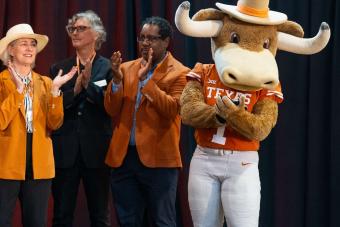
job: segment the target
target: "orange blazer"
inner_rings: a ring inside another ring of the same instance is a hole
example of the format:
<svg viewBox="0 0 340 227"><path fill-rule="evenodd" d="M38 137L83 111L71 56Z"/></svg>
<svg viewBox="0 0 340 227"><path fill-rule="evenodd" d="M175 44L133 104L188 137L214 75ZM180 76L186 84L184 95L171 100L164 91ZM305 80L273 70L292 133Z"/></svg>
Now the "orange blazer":
<svg viewBox="0 0 340 227"><path fill-rule="evenodd" d="M135 136L137 149L141 162L148 167L180 167L182 166L179 148L180 128L180 122L179 109L180 111L179 99L186 82L186 74L190 70L177 61L169 52L165 59L156 68L151 78L141 90L142 94L141 101L136 113L136 127ZM113 130L113 134L108 153L106 157L106 164L112 167L120 167L126 155L133 121L139 78L138 80L137 73L140 68L141 58L121 64L121 69L124 76L122 84L119 90L112 94L111 81L105 95L104 103L105 108L116 124Z"/></svg>
<svg viewBox="0 0 340 227"><path fill-rule="evenodd" d="M12 81L8 70L5 70L0 73L0 179L6 179L21 180L25 179L26 157L26 133L25 113L23 101L24 101L24 95L17 92L15 85ZM33 174L34 179L49 179L54 177L55 173L53 152L52 151L52 142L50 136L50 130L54 130L61 126L63 119L63 112L62 97L52 97L51 92L51 87L52 83L51 79L33 72L32 74L33 82L33 140L32 148Z"/></svg>

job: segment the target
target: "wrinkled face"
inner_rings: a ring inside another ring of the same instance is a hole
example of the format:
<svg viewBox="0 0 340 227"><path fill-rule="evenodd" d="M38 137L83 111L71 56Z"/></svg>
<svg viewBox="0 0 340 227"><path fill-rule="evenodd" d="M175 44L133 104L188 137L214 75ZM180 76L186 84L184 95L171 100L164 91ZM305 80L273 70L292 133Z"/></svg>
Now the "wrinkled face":
<svg viewBox="0 0 340 227"><path fill-rule="evenodd" d="M276 26L266 26L250 24L232 19L227 16L224 19L224 24L219 36L212 39L212 52L216 67L221 81L228 86L239 90L243 90L247 91L252 90L258 90L262 88L270 89L274 89L277 85L279 81L278 76L278 70L275 58L277 42L276 31Z"/></svg>
<svg viewBox="0 0 340 227"><path fill-rule="evenodd" d="M17 64L28 66L29 65L30 66L34 64L36 58L37 52L37 42L35 39L29 38L21 38L14 41L10 44L8 46L8 52L11 57L12 61L16 63Z"/></svg>
<svg viewBox="0 0 340 227"><path fill-rule="evenodd" d="M98 37L97 33L93 30L89 22L84 18L80 18L72 25L67 27L68 35L70 36L72 43L73 47L77 49L87 48L89 47L95 49L95 43Z"/></svg>
<svg viewBox="0 0 340 227"><path fill-rule="evenodd" d="M164 39L160 36L159 31L159 27L156 25L149 24L145 24L142 29L140 33L138 38L139 50L142 57L146 60L148 59L148 52L151 47L153 51L153 63L157 63L162 59L166 52L169 44L169 39L168 37Z"/></svg>

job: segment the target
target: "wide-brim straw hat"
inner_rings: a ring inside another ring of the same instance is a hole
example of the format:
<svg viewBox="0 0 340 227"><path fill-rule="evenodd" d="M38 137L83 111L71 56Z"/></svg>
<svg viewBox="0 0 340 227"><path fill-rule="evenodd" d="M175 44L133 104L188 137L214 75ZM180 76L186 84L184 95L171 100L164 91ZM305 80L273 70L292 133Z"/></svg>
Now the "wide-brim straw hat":
<svg viewBox="0 0 340 227"><path fill-rule="evenodd" d="M45 35L38 34L34 33L33 29L32 28L29 24L17 24L9 29L7 32L5 37L0 40L0 57L3 62L4 60L6 50L7 52L7 47L9 44L15 40L22 38L31 38L36 40L37 42L37 52L39 52L44 49L44 48L48 42L49 38Z"/></svg>
<svg viewBox="0 0 340 227"><path fill-rule="evenodd" d="M269 10L269 0L239 0L236 6L234 5L228 5L220 3L216 3L216 5L219 9L225 13L234 17L242 21L254 24L267 25L275 25L284 23L287 19L287 15L283 13Z"/></svg>

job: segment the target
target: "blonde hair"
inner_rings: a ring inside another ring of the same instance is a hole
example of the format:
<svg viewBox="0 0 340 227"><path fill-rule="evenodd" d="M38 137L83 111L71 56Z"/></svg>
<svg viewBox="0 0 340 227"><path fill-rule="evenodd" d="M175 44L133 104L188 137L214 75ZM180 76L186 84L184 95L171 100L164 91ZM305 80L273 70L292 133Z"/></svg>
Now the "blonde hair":
<svg viewBox="0 0 340 227"><path fill-rule="evenodd" d="M12 61L12 55L11 57L8 53L7 47L6 50L3 52L3 56L2 60L4 65L7 66L8 66L8 63L11 59Z"/></svg>

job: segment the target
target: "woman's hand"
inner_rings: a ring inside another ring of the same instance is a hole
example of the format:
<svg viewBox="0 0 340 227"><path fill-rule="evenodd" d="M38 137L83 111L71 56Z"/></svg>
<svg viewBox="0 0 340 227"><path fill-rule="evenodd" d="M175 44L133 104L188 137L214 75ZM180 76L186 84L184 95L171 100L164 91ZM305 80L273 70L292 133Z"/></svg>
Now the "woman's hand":
<svg viewBox="0 0 340 227"><path fill-rule="evenodd" d="M60 69L57 76L53 79L52 86L52 91L51 89L52 94L56 94L59 90L61 86L71 79L73 78L73 77L77 71L77 67L73 66L72 68L67 74L63 75L63 71Z"/></svg>
<svg viewBox="0 0 340 227"><path fill-rule="evenodd" d="M8 69L10 73L11 79L15 85L17 89L17 91L21 94L23 91L25 86L23 82L20 77L16 74L14 68L13 63L9 61L8 64Z"/></svg>
<svg viewBox="0 0 340 227"><path fill-rule="evenodd" d="M111 57L111 66L113 73L113 77L112 79L115 84L119 84L122 81L123 77L122 70L121 72L120 66L122 62L121 53L118 51L117 51L113 53Z"/></svg>

